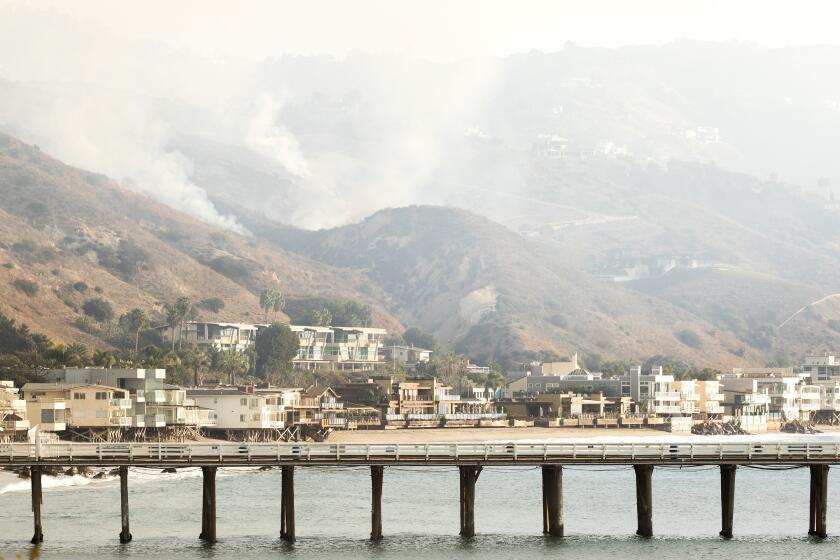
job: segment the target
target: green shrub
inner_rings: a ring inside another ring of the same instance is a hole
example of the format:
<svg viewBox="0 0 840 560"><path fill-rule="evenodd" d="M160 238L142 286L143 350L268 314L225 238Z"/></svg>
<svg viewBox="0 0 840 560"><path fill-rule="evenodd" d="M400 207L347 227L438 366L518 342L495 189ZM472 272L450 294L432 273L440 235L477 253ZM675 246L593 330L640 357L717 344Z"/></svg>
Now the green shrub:
<svg viewBox="0 0 840 560"><path fill-rule="evenodd" d="M214 313L217 313L224 309L225 305L224 301L222 299L215 297L211 298L208 298L198 302L197 307L208 310Z"/></svg>
<svg viewBox="0 0 840 560"><path fill-rule="evenodd" d="M83 294L87 292L88 288L88 286L85 282L81 281L77 281L79 282L75 282L72 286L74 290L78 292Z"/></svg>
<svg viewBox="0 0 840 560"><path fill-rule="evenodd" d="M679 341L685 345L695 349L699 349L703 346L701 338L695 332L688 329L685 329L675 333L675 335Z"/></svg>
<svg viewBox="0 0 840 560"><path fill-rule="evenodd" d="M86 301L82 307L83 312L88 316L101 323L111 321L114 316L114 312L110 303L101 298L94 298Z"/></svg>
<svg viewBox="0 0 840 560"><path fill-rule="evenodd" d="M39 288L38 284L32 281L20 278L13 281L13 286L17 289L25 294L30 297L34 297L38 292Z"/></svg>

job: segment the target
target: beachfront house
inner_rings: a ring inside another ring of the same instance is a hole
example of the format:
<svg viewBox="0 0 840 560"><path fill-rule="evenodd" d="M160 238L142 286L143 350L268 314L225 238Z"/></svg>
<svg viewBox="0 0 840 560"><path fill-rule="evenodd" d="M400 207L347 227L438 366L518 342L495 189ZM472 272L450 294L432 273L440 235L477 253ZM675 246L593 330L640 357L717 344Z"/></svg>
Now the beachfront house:
<svg viewBox="0 0 840 560"><path fill-rule="evenodd" d="M27 414L31 418L33 426L37 425L41 431L62 431L75 428L107 428L118 427L123 428L132 426L132 403L125 390L98 384L76 383L28 383L21 389L27 404Z"/></svg>
<svg viewBox="0 0 840 560"><path fill-rule="evenodd" d="M113 368L65 368L52 370L45 375L48 381L63 383L92 384L100 384L126 390L133 404L132 427L161 428L166 426L166 416L159 408L178 401L178 397L171 393L176 389L165 390L164 383L166 373L165 369Z"/></svg>
<svg viewBox="0 0 840 560"><path fill-rule="evenodd" d="M9 442L17 440L24 436L30 427L30 423L27 416L26 401L22 399L17 388L15 388L13 381L0 380L0 442Z"/></svg>

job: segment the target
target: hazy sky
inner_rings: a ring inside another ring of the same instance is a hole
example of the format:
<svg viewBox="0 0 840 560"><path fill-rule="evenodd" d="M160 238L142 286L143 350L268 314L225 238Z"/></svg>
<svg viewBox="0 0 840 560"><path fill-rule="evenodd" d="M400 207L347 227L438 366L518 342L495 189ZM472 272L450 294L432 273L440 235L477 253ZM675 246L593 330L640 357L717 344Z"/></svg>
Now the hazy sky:
<svg viewBox="0 0 840 560"><path fill-rule="evenodd" d="M532 50L559 51L567 40L581 45L613 47L630 44L663 44L678 38L751 41L770 46L813 44L840 44L837 24L840 14L840 2L829 0L780 1L776 0L598 0L572 1L426 0L413 2L393 0L312 0L293 2L254 0L246 2L215 0L148 0L133 2L106 0L0 0L0 9L52 10L85 20L97 22L120 36L133 39L149 39L208 55L225 54L258 59L285 53L346 55L347 51L392 52L443 61L484 54L502 55Z"/></svg>

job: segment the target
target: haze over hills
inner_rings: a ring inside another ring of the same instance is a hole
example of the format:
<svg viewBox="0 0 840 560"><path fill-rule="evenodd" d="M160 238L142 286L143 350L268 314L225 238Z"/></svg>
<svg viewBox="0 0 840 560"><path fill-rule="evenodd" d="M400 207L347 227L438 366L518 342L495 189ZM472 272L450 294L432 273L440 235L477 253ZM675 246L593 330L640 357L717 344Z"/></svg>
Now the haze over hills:
<svg viewBox="0 0 840 560"><path fill-rule="evenodd" d="M91 345L108 346L96 328L78 328L85 320L80 308L87 299L100 297L112 304L117 315L138 306L160 320L161 306L185 295L195 302L220 297L225 307L217 312L203 307L199 312L204 318L233 321L263 321L263 313L259 307L259 292L264 288L280 289L291 300L314 297L346 299L374 305L373 320L399 333L401 324L376 304L384 298L359 275L315 263L258 240L213 227L141 195L125 190L105 177L66 166L33 147L0 134L0 237L3 265L0 269L0 312L58 340L68 342L81 340ZM15 281L31 281L36 287L32 293L16 288Z"/></svg>
<svg viewBox="0 0 840 560"><path fill-rule="evenodd" d="M832 190L840 169L831 149L840 139L840 47L763 48L752 44L679 41L659 47L579 48L448 63L429 63L399 55L289 56L257 62L179 54L172 64L183 72L172 80L146 80L142 69L168 55L159 45L116 44L127 60L144 62L100 82L99 74L79 62L91 59L87 44L64 55L58 71L45 50L31 49L42 66L5 61L13 79L0 83L0 126L72 165L114 177L119 184L200 219L187 226L159 225L156 210L139 211L138 238L164 244L202 270L234 263L226 278L213 270L206 284L191 285L161 277L118 280L160 302L176 294L222 290L246 304L228 311L253 316L255 290L274 280L301 297L339 296L378 304L388 325L420 326L435 333L445 348L466 350L476 359L503 359L508 365L529 356L580 351L591 358L641 358L664 353L702 365L778 362L840 346L840 311L832 294L840 293L838 209ZM3 208L11 215L10 240L20 231L44 244L58 239L27 222L26 208ZM101 200L84 198L74 215L105 215ZM187 217L159 204L160 212L183 224ZM145 208L152 203L125 190L117 192ZM86 173L86 190L105 179Z"/></svg>

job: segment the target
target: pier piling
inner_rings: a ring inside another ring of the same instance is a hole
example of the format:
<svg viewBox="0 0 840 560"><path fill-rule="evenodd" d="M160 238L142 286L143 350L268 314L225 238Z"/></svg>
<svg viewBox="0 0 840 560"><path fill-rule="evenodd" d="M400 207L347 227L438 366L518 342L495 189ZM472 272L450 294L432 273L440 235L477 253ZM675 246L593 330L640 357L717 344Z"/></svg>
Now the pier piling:
<svg viewBox="0 0 840 560"><path fill-rule="evenodd" d="M473 537L475 534L474 511L475 493L475 485L482 468L481 466L470 465L468 466L459 466L460 480L460 513L461 525L459 534L464 537Z"/></svg>
<svg viewBox="0 0 840 560"><path fill-rule="evenodd" d="M281 469L282 473L281 506L281 539L288 542L295 542L295 523L294 500L294 466L288 465L284 465Z"/></svg>
<svg viewBox="0 0 840 560"><path fill-rule="evenodd" d="M648 538L653 536L652 525L652 479L653 465L637 465L634 465L636 483L636 492L637 508L638 528L636 532L637 535Z"/></svg>
<svg viewBox="0 0 840 560"><path fill-rule="evenodd" d="M380 465L374 465L370 467L371 471L372 493L371 516L372 527L370 537L372 541L382 540L382 490L384 474L384 467Z"/></svg>
<svg viewBox="0 0 840 560"><path fill-rule="evenodd" d="M734 500L735 490L735 478L737 467L736 465L720 465L721 485L722 517L722 528L719 534L725 538L733 538L733 533Z"/></svg>
<svg viewBox="0 0 840 560"><path fill-rule="evenodd" d="M30 474L32 497L32 508L34 520L34 534L30 542L33 544L38 544L43 542L42 520L41 516L42 494L42 486L41 481L42 467L33 465L30 469Z"/></svg>
<svg viewBox="0 0 840 560"><path fill-rule="evenodd" d="M213 466L202 466L203 482L202 519L202 530L199 537L209 543L216 543L216 487L215 483L217 467Z"/></svg>
<svg viewBox="0 0 840 560"><path fill-rule="evenodd" d="M564 537L563 507L562 488L562 466L558 465L542 465L543 481L543 518L544 532L550 536L555 537Z"/></svg>
<svg viewBox="0 0 840 560"><path fill-rule="evenodd" d="M549 482L549 472L544 465L541 469L542 481L542 486L543 490L542 495L542 512L543 530L543 534L548 534L548 505L547 490Z"/></svg>
<svg viewBox="0 0 840 560"><path fill-rule="evenodd" d="M819 538L826 538L827 534L827 501L828 465L810 465L810 516L809 529L808 533Z"/></svg>
<svg viewBox="0 0 840 560"><path fill-rule="evenodd" d="M122 529L119 537L122 544L130 542L133 538L129 529L129 514L128 491L128 466L119 466L120 487L121 509L121 521Z"/></svg>

